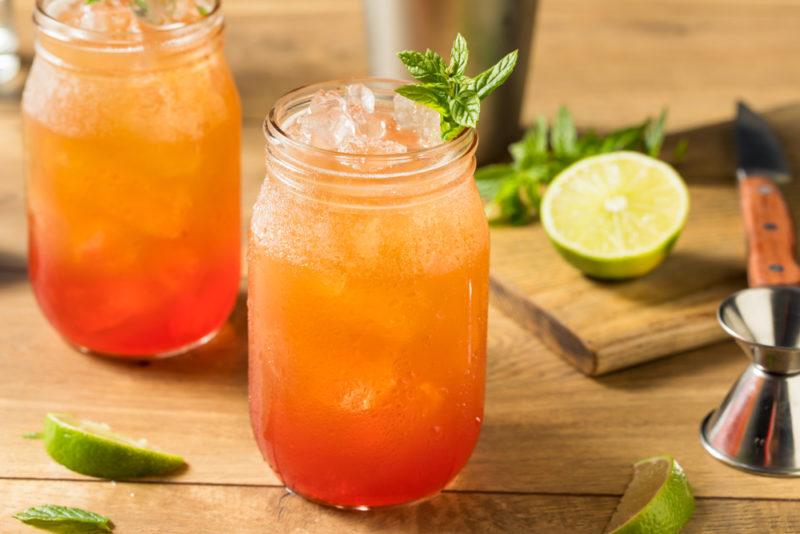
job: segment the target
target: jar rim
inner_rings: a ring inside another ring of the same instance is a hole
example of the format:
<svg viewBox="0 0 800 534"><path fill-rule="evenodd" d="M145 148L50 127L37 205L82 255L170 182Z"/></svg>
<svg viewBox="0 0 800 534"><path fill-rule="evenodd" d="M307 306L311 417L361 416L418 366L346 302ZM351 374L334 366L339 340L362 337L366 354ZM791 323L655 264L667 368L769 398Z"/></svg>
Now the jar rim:
<svg viewBox="0 0 800 534"><path fill-rule="evenodd" d="M105 46L128 51L140 50L148 46L149 42L142 38L143 34L138 32L120 32L111 34L107 32L82 28L70 25L54 17L46 11L45 0L36 0L33 17L37 29L53 39L70 42L74 41L83 42L90 46L95 45ZM175 23L152 27L147 33L156 37L155 41L156 45L171 43L183 44L192 39L203 30L210 30L222 24L221 0L212 0L213 4L208 13L198 20L187 23Z"/></svg>
<svg viewBox="0 0 800 534"><path fill-rule="evenodd" d="M477 145L477 134L473 128L467 128L453 139L433 146L420 148L401 153L370 154L348 153L317 147L305 142L292 138L281 125L282 121L281 111L306 100L319 90L340 88L352 84L363 84L373 88L377 85L394 88L410 82L391 78L367 77L351 77L304 85L291 90L279 97L270 110L263 123L262 130L268 142L275 138L280 144L310 155L325 158L331 158L343 163L352 162L353 172L333 173L356 177L368 177L373 178L377 175L388 177L403 176L405 172L393 173L390 168L395 165L421 160L430 160L437 163L436 167L444 165L474 151ZM385 170L375 172L361 173L355 170L364 160L386 164ZM325 170L330 174L332 170Z"/></svg>

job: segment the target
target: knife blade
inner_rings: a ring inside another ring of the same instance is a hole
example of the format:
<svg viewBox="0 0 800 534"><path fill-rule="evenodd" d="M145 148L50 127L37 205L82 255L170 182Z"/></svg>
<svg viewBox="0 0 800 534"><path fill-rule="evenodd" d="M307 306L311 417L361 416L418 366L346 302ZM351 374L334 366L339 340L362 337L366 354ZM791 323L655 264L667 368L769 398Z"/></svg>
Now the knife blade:
<svg viewBox="0 0 800 534"><path fill-rule="evenodd" d="M737 175L740 179L747 176L757 175L769 178L780 184L791 182L791 176L788 164L778 139L771 127L764 118L756 113L740 100L737 104L737 114L735 122L736 141L738 160Z"/></svg>

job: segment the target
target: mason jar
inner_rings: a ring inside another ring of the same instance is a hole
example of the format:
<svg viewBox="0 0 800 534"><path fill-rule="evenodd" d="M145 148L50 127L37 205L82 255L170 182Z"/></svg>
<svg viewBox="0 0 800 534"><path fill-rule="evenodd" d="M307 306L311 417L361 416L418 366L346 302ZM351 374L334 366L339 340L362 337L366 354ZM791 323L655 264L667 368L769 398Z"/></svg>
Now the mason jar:
<svg viewBox="0 0 800 534"><path fill-rule="evenodd" d="M119 357L159 357L179 353L209 340L225 321L235 301L239 283L240 100L222 51L223 21L218 0L188 16L190 21L149 26L125 3L108 0L93 3L38 0L35 11L36 53L24 91L22 104L26 164L30 279L39 304L47 319L66 340L79 349Z"/></svg>
<svg viewBox="0 0 800 534"><path fill-rule="evenodd" d="M287 125L307 109L314 93L340 90L348 81L336 81L298 89L280 98L265 121L266 174L252 217L249 242L249 389L252 427L264 457L289 489L309 499L334 506L360 509L411 502L438 493L465 465L478 438L483 415L487 322L489 232L473 177L477 139L473 130L467 130L451 142L398 154L349 154L317 148L287 136ZM388 105L399 82L369 79L360 81L374 91L377 107Z"/></svg>

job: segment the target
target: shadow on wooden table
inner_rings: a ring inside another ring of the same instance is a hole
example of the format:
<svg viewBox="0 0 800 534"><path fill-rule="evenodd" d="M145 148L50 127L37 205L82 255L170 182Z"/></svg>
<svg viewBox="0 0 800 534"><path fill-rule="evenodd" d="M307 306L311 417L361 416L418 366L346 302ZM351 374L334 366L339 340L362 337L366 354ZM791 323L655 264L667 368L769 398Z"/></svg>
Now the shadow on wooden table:
<svg viewBox="0 0 800 534"><path fill-rule="evenodd" d="M284 531L321 532L318 525L328 525L326 532L527 532L573 533L597 531L597 525L605 525L616 503L616 497L604 497L589 499L585 497L533 495L507 493L502 495L477 492L446 491L428 500L413 504L372 510L367 513L338 510L312 504L295 495L285 494L277 498L277 515L271 523L276 532Z"/></svg>
<svg viewBox="0 0 800 534"><path fill-rule="evenodd" d="M694 185L728 185L733 189L736 183L736 162L734 126L732 121L724 121L670 134L664 146L664 157L669 160L678 142L685 139L688 143L685 158L679 163L672 162L687 181ZM800 115L800 105L790 104L767 110L761 110L776 132L782 143L791 168L796 172L800 167L800 157L794 149L800 142L800 130L797 126Z"/></svg>
<svg viewBox="0 0 800 534"><path fill-rule="evenodd" d="M735 158L734 135L732 122L726 121L672 133L668 137L665 143L662 157L668 160L680 173L690 185L724 185L734 189L736 184L735 177ZM674 154L675 147L684 140L687 144L686 154L681 161L675 161Z"/></svg>
<svg viewBox="0 0 800 534"><path fill-rule="evenodd" d="M652 389L659 386L668 384L681 377L700 376L710 367L725 366L730 366L733 359L740 360L742 371L746 367L747 361L739 348L732 342L725 342L697 350L666 357L628 369L615 372L611 374L592 378L598 383L614 389L629 390Z"/></svg>
<svg viewBox="0 0 800 534"><path fill-rule="evenodd" d="M93 357L99 365L146 368L148 374L169 378L179 377L183 380L203 382L212 381L222 377L235 377L237 382L246 383L247 376L247 330L246 293L241 290L237 297L234 308L229 318L223 325L216 336L206 344L186 353L172 357L158 360L129 360L109 358L101 356Z"/></svg>
<svg viewBox="0 0 800 534"><path fill-rule="evenodd" d="M671 254L662 265L649 274L638 279L615 282L591 280L600 288L604 288L614 291L614 295L630 300L644 302L656 302L662 306L669 306L671 301L677 306L686 306L686 301L681 297L690 297L707 289L713 282L716 286L721 283L730 286L731 292L747 286L746 271L743 263L734 262L717 256L701 254L696 251L678 249Z"/></svg>
<svg viewBox="0 0 800 534"><path fill-rule="evenodd" d="M3 286L23 282L27 280L27 266L25 258L17 254L12 253L0 250L0 287Z"/></svg>

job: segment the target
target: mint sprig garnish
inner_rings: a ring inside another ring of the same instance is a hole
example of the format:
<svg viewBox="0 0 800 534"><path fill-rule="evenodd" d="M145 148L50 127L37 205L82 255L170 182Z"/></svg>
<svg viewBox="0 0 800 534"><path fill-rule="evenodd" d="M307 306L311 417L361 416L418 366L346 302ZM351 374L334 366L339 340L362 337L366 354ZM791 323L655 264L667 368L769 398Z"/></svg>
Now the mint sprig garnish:
<svg viewBox="0 0 800 534"><path fill-rule="evenodd" d="M145 17L148 13L149 7L146 0L133 0L134 8L134 12L137 16L141 17Z"/></svg>
<svg viewBox="0 0 800 534"><path fill-rule="evenodd" d="M13 517L29 525L42 529L65 534L80 533L84 534L112 532L114 527L110 519L99 514L78 508L69 507L58 505L47 504L29 508L24 511L13 515Z"/></svg>
<svg viewBox="0 0 800 534"><path fill-rule="evenodd" d="M399 52L398 56L413 78L420 83L398 87L395 92L409 99L433 109L441 115L440 124L441 135L443 140L453 139L466 128L474 128L477 124L480 112L480 101L488 96L508 79L516 65L518 54L517 50L512 51L491 67L473 78L465 74L469 55L467 42L459 32L454 41L450 55L450 61L446 64L442 56L429 49L423 52L407 50Z"/></svg>
<svg viewBox="0 0 800 534"><path fill-rule="evenodd" d="M666 109L655 119L649 118L637 125L617 130L601 137L591 130L579 136L572 117L567 108L563 106L559 109L551 127L545 117L540 116L520 141L513 143L509 148L513 163L489 165L476 170L475 177L478 188L485 201L485 211L490 222L519 225L529 223L537 217L542 194L547 184L566 167L584 158L598 154L624 150L641 151L653 157L659 157L664 138L664 130L667 114ZM680 160L687 145L683 140L676 148L674 158Z"/></svg>

